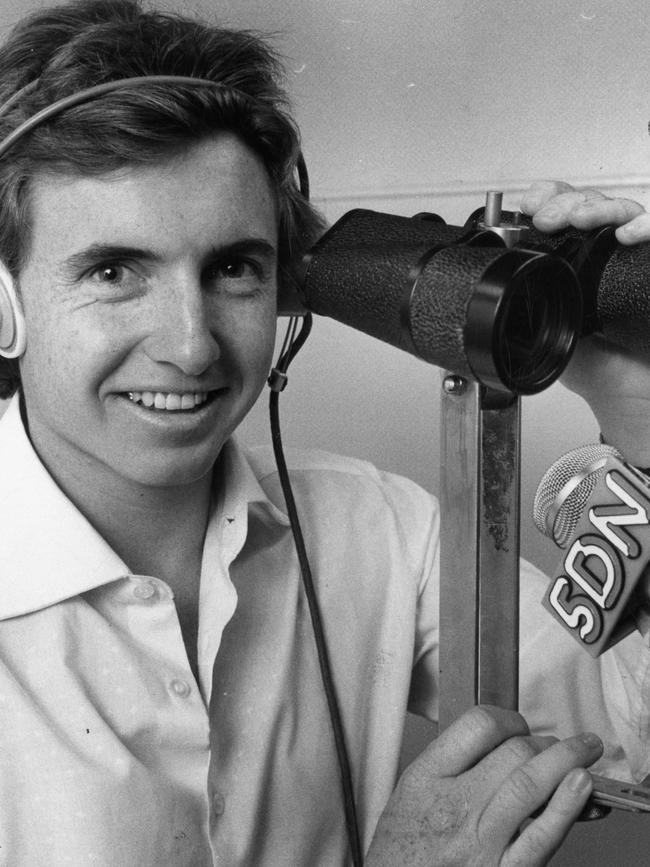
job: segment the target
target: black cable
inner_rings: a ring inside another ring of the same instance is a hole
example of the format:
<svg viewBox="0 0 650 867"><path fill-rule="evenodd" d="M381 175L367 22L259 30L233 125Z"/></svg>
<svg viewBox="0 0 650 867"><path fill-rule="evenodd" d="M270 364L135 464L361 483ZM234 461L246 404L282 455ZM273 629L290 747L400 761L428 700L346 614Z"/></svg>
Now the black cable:
<svg viewBox="0 0 650 867"><path fill-rule="evenodd" d="M319 606L290 480L282 445L279 416L279 394L286 385L288 366L306 341L312 326L311 313L303 317L303 325L295 339L288 339L288 348L284 349L268 380L271 391L269 404L272 442L280 480L292 529L315 639L321 675L331 721L341 777L346 824L354 867L362 867L363 857L359 833L351 771L340 710L329 659L329 655Z"/></svg>

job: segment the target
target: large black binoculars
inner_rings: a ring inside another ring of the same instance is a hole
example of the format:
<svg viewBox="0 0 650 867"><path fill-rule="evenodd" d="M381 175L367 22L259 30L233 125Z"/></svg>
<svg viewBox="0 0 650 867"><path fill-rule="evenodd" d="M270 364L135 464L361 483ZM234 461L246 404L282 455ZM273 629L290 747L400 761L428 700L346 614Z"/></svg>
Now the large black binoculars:
<svg viewBox="0 0 650 867"><path fill-rule="evenodd" d="M488 194L487 205L474 212L463 227L451 226L435 214L419 214L410 218L360 209L350 211L334 224L305 257L294 309L282 312L302 313L306 310L330 317L406 351L426 361L475 380L488 387L517 394L535 394L548 386L562 373L580 336L599 331L616 343L642 351L650 351L650 244L629 248L616 243L613 226L586 233L570 229L552 236L538 232L523 215L501 211L499 194Z"/></svg>

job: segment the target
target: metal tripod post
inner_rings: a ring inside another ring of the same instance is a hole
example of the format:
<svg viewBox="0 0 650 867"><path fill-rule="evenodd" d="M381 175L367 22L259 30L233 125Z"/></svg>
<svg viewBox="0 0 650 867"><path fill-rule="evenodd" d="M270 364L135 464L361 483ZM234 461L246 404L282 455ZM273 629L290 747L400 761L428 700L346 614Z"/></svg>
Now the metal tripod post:
<svg viewBox="0 0 650 867"><path fill-rule="evenodd" d="M484 388L479 384L450 373L443 376L441 447L441 508L442 512L440 572L440 730L478 702L516 710L518 702L520 476L520 397Z"/></svg>

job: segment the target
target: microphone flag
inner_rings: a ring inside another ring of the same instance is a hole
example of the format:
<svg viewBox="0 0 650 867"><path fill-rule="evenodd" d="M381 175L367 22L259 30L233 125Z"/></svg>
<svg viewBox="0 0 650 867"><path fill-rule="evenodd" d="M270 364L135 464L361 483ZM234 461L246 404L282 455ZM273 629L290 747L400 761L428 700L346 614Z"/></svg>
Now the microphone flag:
<svg viewBox="0 0 650 867"><path fill-rule="evenodd" d="M566 550L545 594L542 604L551 614L591 656L596 657L635 629L633 614L644 602L640 585L650 558L650 479L623 461L615 450L607 446L600 447L604 454L594 456L599 446L587 446L559 459L546 474L539 486L535 500L535 521L539 529Z"/></svg>

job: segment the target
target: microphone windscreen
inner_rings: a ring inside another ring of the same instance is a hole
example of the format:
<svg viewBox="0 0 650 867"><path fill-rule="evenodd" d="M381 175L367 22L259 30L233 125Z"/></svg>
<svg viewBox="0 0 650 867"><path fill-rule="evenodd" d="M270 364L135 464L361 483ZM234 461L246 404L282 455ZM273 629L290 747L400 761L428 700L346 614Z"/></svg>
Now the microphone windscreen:
<svg viewBox="0 0 650 867"><path fill-rule="evenodd" d="M608 457L615 457L622 461L620 453L614 447L601 443L595 443L573 449L558 459L546 472L540 482L535 495L533 507L533 519L539 531L550 538L561 548L565 548L572 537L591 495L599 483Z"/></svg>

